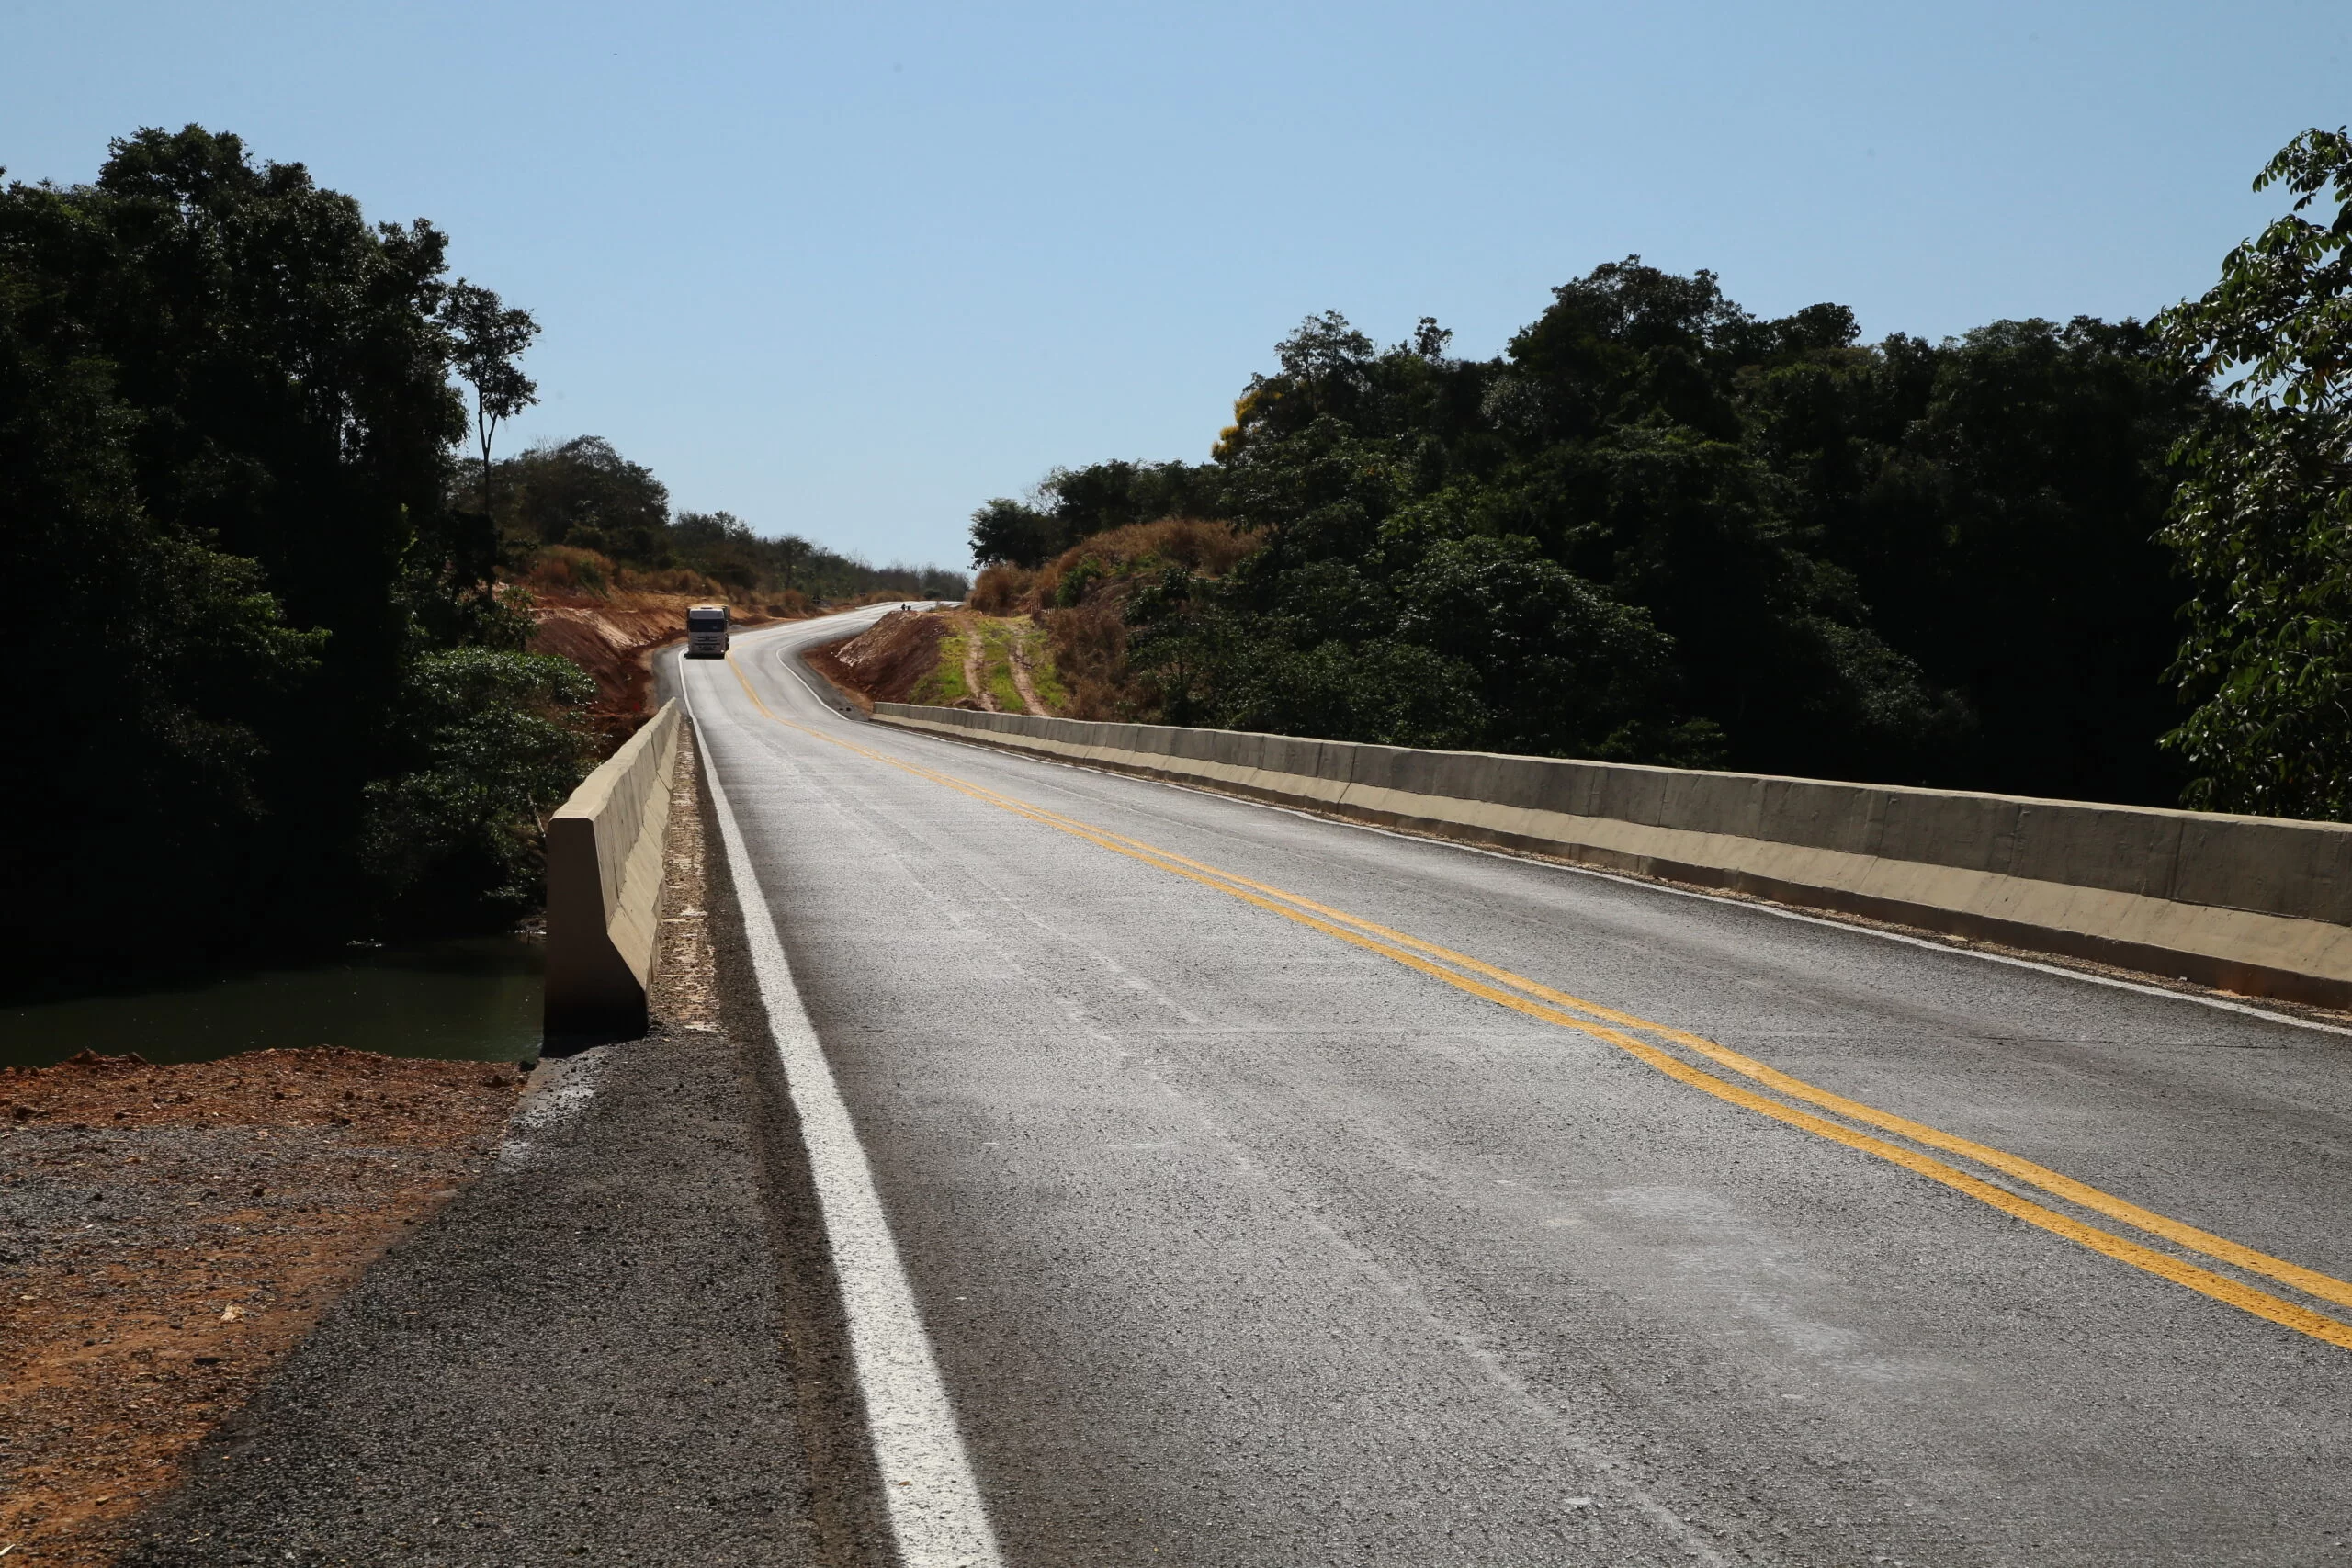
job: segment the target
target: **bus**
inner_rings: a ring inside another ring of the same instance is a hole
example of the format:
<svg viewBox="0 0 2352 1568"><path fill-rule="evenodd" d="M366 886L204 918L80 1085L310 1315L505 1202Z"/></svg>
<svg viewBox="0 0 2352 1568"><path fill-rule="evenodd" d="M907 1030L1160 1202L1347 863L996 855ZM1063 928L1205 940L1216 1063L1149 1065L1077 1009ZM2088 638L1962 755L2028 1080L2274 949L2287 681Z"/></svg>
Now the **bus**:
<svg viewBox="0 0 2352 1568"><path fill-rule="evenodd" d="M687 645L685 656L691 658L724 658L731 644L729 612L725 605L699 605L689 608L686 614Z"/></svg>

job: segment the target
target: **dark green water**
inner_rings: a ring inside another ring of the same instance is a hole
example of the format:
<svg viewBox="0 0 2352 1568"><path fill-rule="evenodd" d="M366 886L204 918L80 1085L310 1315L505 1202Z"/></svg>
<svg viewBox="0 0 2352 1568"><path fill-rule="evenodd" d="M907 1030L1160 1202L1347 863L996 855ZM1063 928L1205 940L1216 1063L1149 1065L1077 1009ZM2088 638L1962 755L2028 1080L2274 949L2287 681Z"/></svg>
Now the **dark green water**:
<svg viewBox="0 0 2352 1568"><path fill-rule="evenodd" d="M39 1066L61 1061L86 1049L112 1056L132 1052L158 1064L208 1060L247 1050L332 1045L402 1056L512 1062L537 1055L540 1039L541 947L520 936L494 936L413 945L350 949L334 961L286 969L242 973L187 986L0 1007L0 1066Z"/></svg>

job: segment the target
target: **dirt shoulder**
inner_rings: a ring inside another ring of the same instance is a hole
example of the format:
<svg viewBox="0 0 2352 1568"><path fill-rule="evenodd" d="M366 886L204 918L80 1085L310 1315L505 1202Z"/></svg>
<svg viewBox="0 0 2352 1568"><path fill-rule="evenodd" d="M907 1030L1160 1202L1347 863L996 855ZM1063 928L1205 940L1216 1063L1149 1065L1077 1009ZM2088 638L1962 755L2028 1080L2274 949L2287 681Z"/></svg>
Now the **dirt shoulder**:
<svg viewBox="0 0 2352 1568"><path fill-rule="evenodd" d="M141 1501L175 1484L188 1450L220 1419L242 1406L267 1372L394 1239L438 1208L485 1166L525 1083L516 1068L477 1063L402 1060L334 1049L256 1053L215 1062L165 1066L90 1056L51 1067L0 1069L0 1540L13 1563L94 1565L111 1561Z"/></svg>

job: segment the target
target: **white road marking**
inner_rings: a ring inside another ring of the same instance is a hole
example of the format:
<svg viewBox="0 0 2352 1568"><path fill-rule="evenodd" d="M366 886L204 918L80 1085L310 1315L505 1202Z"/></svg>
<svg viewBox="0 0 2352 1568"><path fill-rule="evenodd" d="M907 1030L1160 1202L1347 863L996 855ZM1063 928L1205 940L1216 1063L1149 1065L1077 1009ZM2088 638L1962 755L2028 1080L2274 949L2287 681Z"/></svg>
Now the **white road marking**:
<svg viewBox="0 0 2352 1568"><path fill-rule="evenodd" d="M758 990L794 1100L842 1295L873 1450L902 1568L1001 1568L1001 1559L914 1295L887 1220L868 1160L802 1001L695 709L692 690L681 674L740 907Z"/></svg>
<svg viewBox="0 0 2352 1568"><path fill-rule="evenodd" d="M697 746L711 785L761 993L793 1088L842 1287L877 1460L892 1506L901 1562L909 1568L968 1564L979 1568L1001 1562L941 1382L862 1149L800 1001L771 920L754 917L767 909L707 744ZM894 1458L876 1401L876 1375L868 1371L868 1348L850 1274L856 1253L845 1240L819 1148L820 1101L838 1158L854 1166L854 1201L864 1204L848 1239L876 1248L867 1261L879 1290L895 1292L895 1300L870 1306L890 1377L905 1377L905 1409L891 1435L906 1440L908 1458ZM1331 1225L1311 1214L1305 1219L1360 1270L1409 1304L1436 1332L1532 1413L1556 1421L1560 1413L1532 1392L1489 1348L1456 1329ZM1707 1568L1732 1568L1732 1561L1637 1482L1623 1460L1562 1426L1566 1444L1621 1487L1632 1506ZM898 1480L935 1474L952 1478L936 1489L940 1501L919 1523L946 1543L923 1557L899 1509L933 1483L901 1488ZM948 1533L954 1477L959 1477L974 1535ZM1179 1145L1167 1143L1105 1145L1114 1149L1148 1150ZM1236 1145L1227 1150L1246 1166L1251 1162Z"/></svg>

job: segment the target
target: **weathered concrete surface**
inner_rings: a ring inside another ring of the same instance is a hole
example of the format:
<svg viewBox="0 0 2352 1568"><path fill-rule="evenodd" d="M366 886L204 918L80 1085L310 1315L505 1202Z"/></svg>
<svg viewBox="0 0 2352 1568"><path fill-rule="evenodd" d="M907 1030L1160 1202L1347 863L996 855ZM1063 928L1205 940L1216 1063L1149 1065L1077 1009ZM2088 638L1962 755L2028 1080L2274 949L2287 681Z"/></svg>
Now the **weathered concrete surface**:
<svg viewBox="0 0 2352 1568"><path fill-rule="evenodd" d="M547 830L547 946L544 1016L548 1039L632 1038L644 1032L656 941L656 908L662 884L662 851L671 809L671 787L681 716L674 703L667 705L580 785L550 819Z"/></svg>
<svg viewBox="0 0 2352 1568"><path fill-rule="evenodd" d="M1586 863L2188 978L2230 990L2338 1007L2352 1006L2352 826L1965 793L1465 752L1439 752L1226 731L1093 723L878 703L876 719L1465 840L1525 849Z"/></svg>

